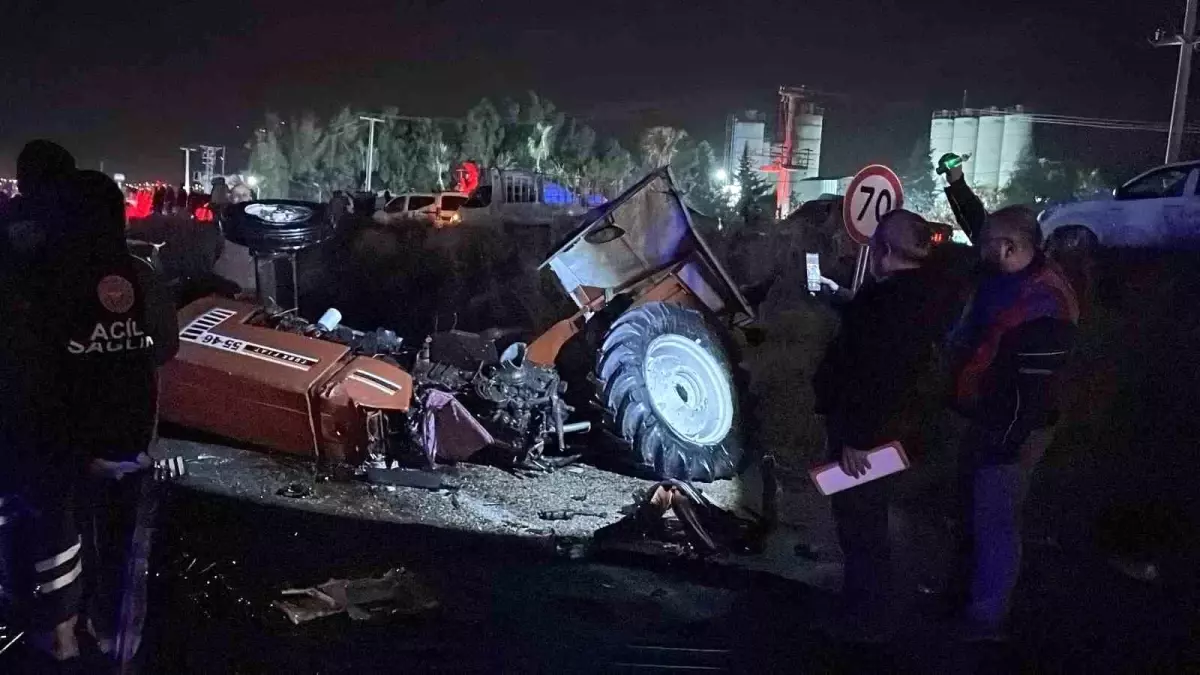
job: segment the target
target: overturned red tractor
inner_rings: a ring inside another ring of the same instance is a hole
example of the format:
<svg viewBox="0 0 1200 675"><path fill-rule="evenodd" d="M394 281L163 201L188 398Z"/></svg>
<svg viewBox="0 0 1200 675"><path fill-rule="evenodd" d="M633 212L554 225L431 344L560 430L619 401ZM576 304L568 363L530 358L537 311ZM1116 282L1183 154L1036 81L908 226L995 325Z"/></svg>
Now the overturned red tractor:
<svg viewBox="0 0 1200 675"><path fill-rule="evenodd" d="M255 304L214 296L192 302L180 310L181 350L164 371L162 416L165 420L271 450L313 457L319 462L364 467L471 458L482 452L527 466L544 467L585 450L593 461L640 475L708 481L734 476L748 459L750 447L744 431L745 382L730 331L752 319L752 310L698 233L667 169L649 174L621 196L590 213L544 263L575 303L578 311L528 343L513 341L502 332L441 331L412 346L387 329L366 333L339 326L335 320L308 321L265 302ZM230 239L241 233L258 256L296 247L286 234L324 217L321 205L292 202L251 202L234 210Z"/></svg>

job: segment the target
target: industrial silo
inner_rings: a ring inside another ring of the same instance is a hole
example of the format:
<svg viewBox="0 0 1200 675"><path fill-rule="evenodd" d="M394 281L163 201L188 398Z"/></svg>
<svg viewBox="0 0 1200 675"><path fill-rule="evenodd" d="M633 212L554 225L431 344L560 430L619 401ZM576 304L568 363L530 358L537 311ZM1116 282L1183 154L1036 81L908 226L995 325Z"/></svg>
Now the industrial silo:
<svg viewBox="0 0 1200 675"><path fill-rule="evenodd" d="M976 153L970 161L973 165L974 185L980 188L995 190L999 188L999 177L1004 129L1004 117L996 107L989 110L980 112Z"/></svg>
<svg viewBox="0 0 1200 675"><path fill-rule="evenodd" d="M936 111L933 115L931 122L929 142L931 158L935 164L943 155L954 151L952 145L954 120L952 111Z"/></svg>
<svg viewBox="0 0 1200 675"><path fill-rule="evenodd" d="M792 173L793 179L805 179L819 176L820 159L823 125L823 109L810 102L803 102L798 105L795 120L795 138L792 164L796 166L805 167Z"/></svg>
<svg viewBox="0 0 1200 675"><path fill-rule="evenodd" d="M959 155L971 155L971 159L964 163L963 168L965 178L969 184L975 184L974 174L976 165L974 158L976 153L979 127L979 119L972 110L962 110L953 122L952 151Z"/></svg>
<svg viewBox="0 0 1200 675"><path fill-rule="evenodd" d="M1033 123L1032 119L1020 105L1004 113L1004 126L998 177L998 185L1000 189L1005 189L1011 180L1014 171L1024 155L1032 150L1032 139Z"/></svg>
<svg viewBox="0 0 1200 675"><path fill-rule="evenodd" d="M729 150L730 175L736 173L745 151L748 147L752 167L759 168L764 164L764 147L765 123L756 121L744 121L735 119L732 124L731 143Z"/></svg>

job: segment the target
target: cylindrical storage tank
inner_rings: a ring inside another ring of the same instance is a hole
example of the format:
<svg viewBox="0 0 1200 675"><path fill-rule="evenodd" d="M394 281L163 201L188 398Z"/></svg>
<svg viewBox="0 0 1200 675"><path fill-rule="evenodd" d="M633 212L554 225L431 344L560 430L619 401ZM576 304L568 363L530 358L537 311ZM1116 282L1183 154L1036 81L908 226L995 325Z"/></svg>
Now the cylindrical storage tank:
<svg viewBox="0 0 1200 675"><path fill-rule="evenodd" d="M979 118L972 116L959 116L954 119L953 128L952 151L959 155L971 155L970 159L963 165L964 176L968 184L974 184L975 160L977 145Z"/></svg>
<svg viewBox="0 0 1200 675"><path fill-rule="evenodd" d="M731 154L733 171L736 172L741 161L746 148L748 148L752 167L759 168L764 164L763 149L765 130L765 122L754 122L736 121L733 128Z"/></svg>
<svg viewBox="0 0 1200 675"><path fill-rule="evenodd" d="M798 166L807 166L802 170L793 171L792 176L796 179L812 178L819 175L821 145L823 126L823 109L810 103L804 103L799 106L796 117L796 123L794 149L792 164Z"/></svg>
<svg viewBox="0 0 1200 675"><path fill-rule="evenodd" d="M1004 117L997 111L980 114L976 153L970 162L974 165L974 178L973 185L980 188L995 190L999 187L999 176L1004 128Z"/></svg>
<svg viewBox="0 0 1200 675"><path fill-rule="evenodd" d="M954 121L952 116L944 111L935 113L931 121L929 144L931 158L936 169L936 163L944 154L953 152L952 142ZM937 181L936 171L935 172L935 181Z"/></svg>
<svg viewBox="0 0 1200 675"><path fill-rule="evenodd" d="M998 183L999 189L1005 189L1011 180L1015 169L1026 153L1032 152L1032 139L1033 121L1031 116L1023 112L1008 113L1004 115L1004 127L998 176Z"/></svg>

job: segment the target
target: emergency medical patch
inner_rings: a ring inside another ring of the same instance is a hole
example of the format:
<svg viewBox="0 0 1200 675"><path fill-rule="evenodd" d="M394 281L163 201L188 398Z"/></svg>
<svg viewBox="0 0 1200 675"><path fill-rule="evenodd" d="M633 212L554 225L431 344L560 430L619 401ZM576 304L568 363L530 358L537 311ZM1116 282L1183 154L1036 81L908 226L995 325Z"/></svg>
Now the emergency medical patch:
<svg viewBox="0 0 1200 675"><path fill-rule="evenodd" d="M98 298L103 307L109 311L118 314L126 313L133 307L135 300L134 288L131 282L122 276L118 275L108 275L99 282L97 289Z"/></svg>

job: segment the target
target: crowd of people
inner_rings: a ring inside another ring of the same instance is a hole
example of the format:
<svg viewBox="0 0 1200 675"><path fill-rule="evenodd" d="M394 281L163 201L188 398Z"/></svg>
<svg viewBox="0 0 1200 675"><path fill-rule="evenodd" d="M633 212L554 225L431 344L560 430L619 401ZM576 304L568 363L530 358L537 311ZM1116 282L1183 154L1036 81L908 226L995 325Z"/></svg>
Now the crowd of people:
<svg viewBox="0 0 1200 675"><path fill-rule="evenodd" d="M5 320L0 330L0 515L0 603L30 640L28 672L106 672L135 657L139 640L136 603L124 602L145 580L129 573L127 553L138 536L138 510L152 484L152 461L147 452L157 429L157 368L172 357L178 346L175 308L151 264L129 254L125 237L125 198L117 184L100 172L77 169L71 154L51 141L33 141L18 156L19 194L0 208L0 279Z"/></svg>
<svg viewBox="0 0 1200 675"><path fill-rule="evenodd" d="M957 566L943 598L954 636L971 641L1001 639L1021 562L1021 511L1031 478L1053 437L1058 415L1057 393L1077 330L1082 277L1068 274L1042 250L1042 234L1034 213L1025 207L1008 207L989 214L967 185L959 168L946 170L946 193L959 223L978 251L978 264L964 270L935 243L938 227L909 211L898 210L885 214L871 240L868 280L855 295L840 294L842 323L814 378L816 412L825 418L829 455L848 476L863 477L871 467L871 450L899 441L911 458L920 458L928 397L917 390L923 377L940 372L949 384L948 404L967 421L958 452L959 541ZM831 495L838 537L844 556L844 621L837 624L838 637L857 642L887 641L897 626L891 576L888 509L898 476L892 474Z"/></svg>

